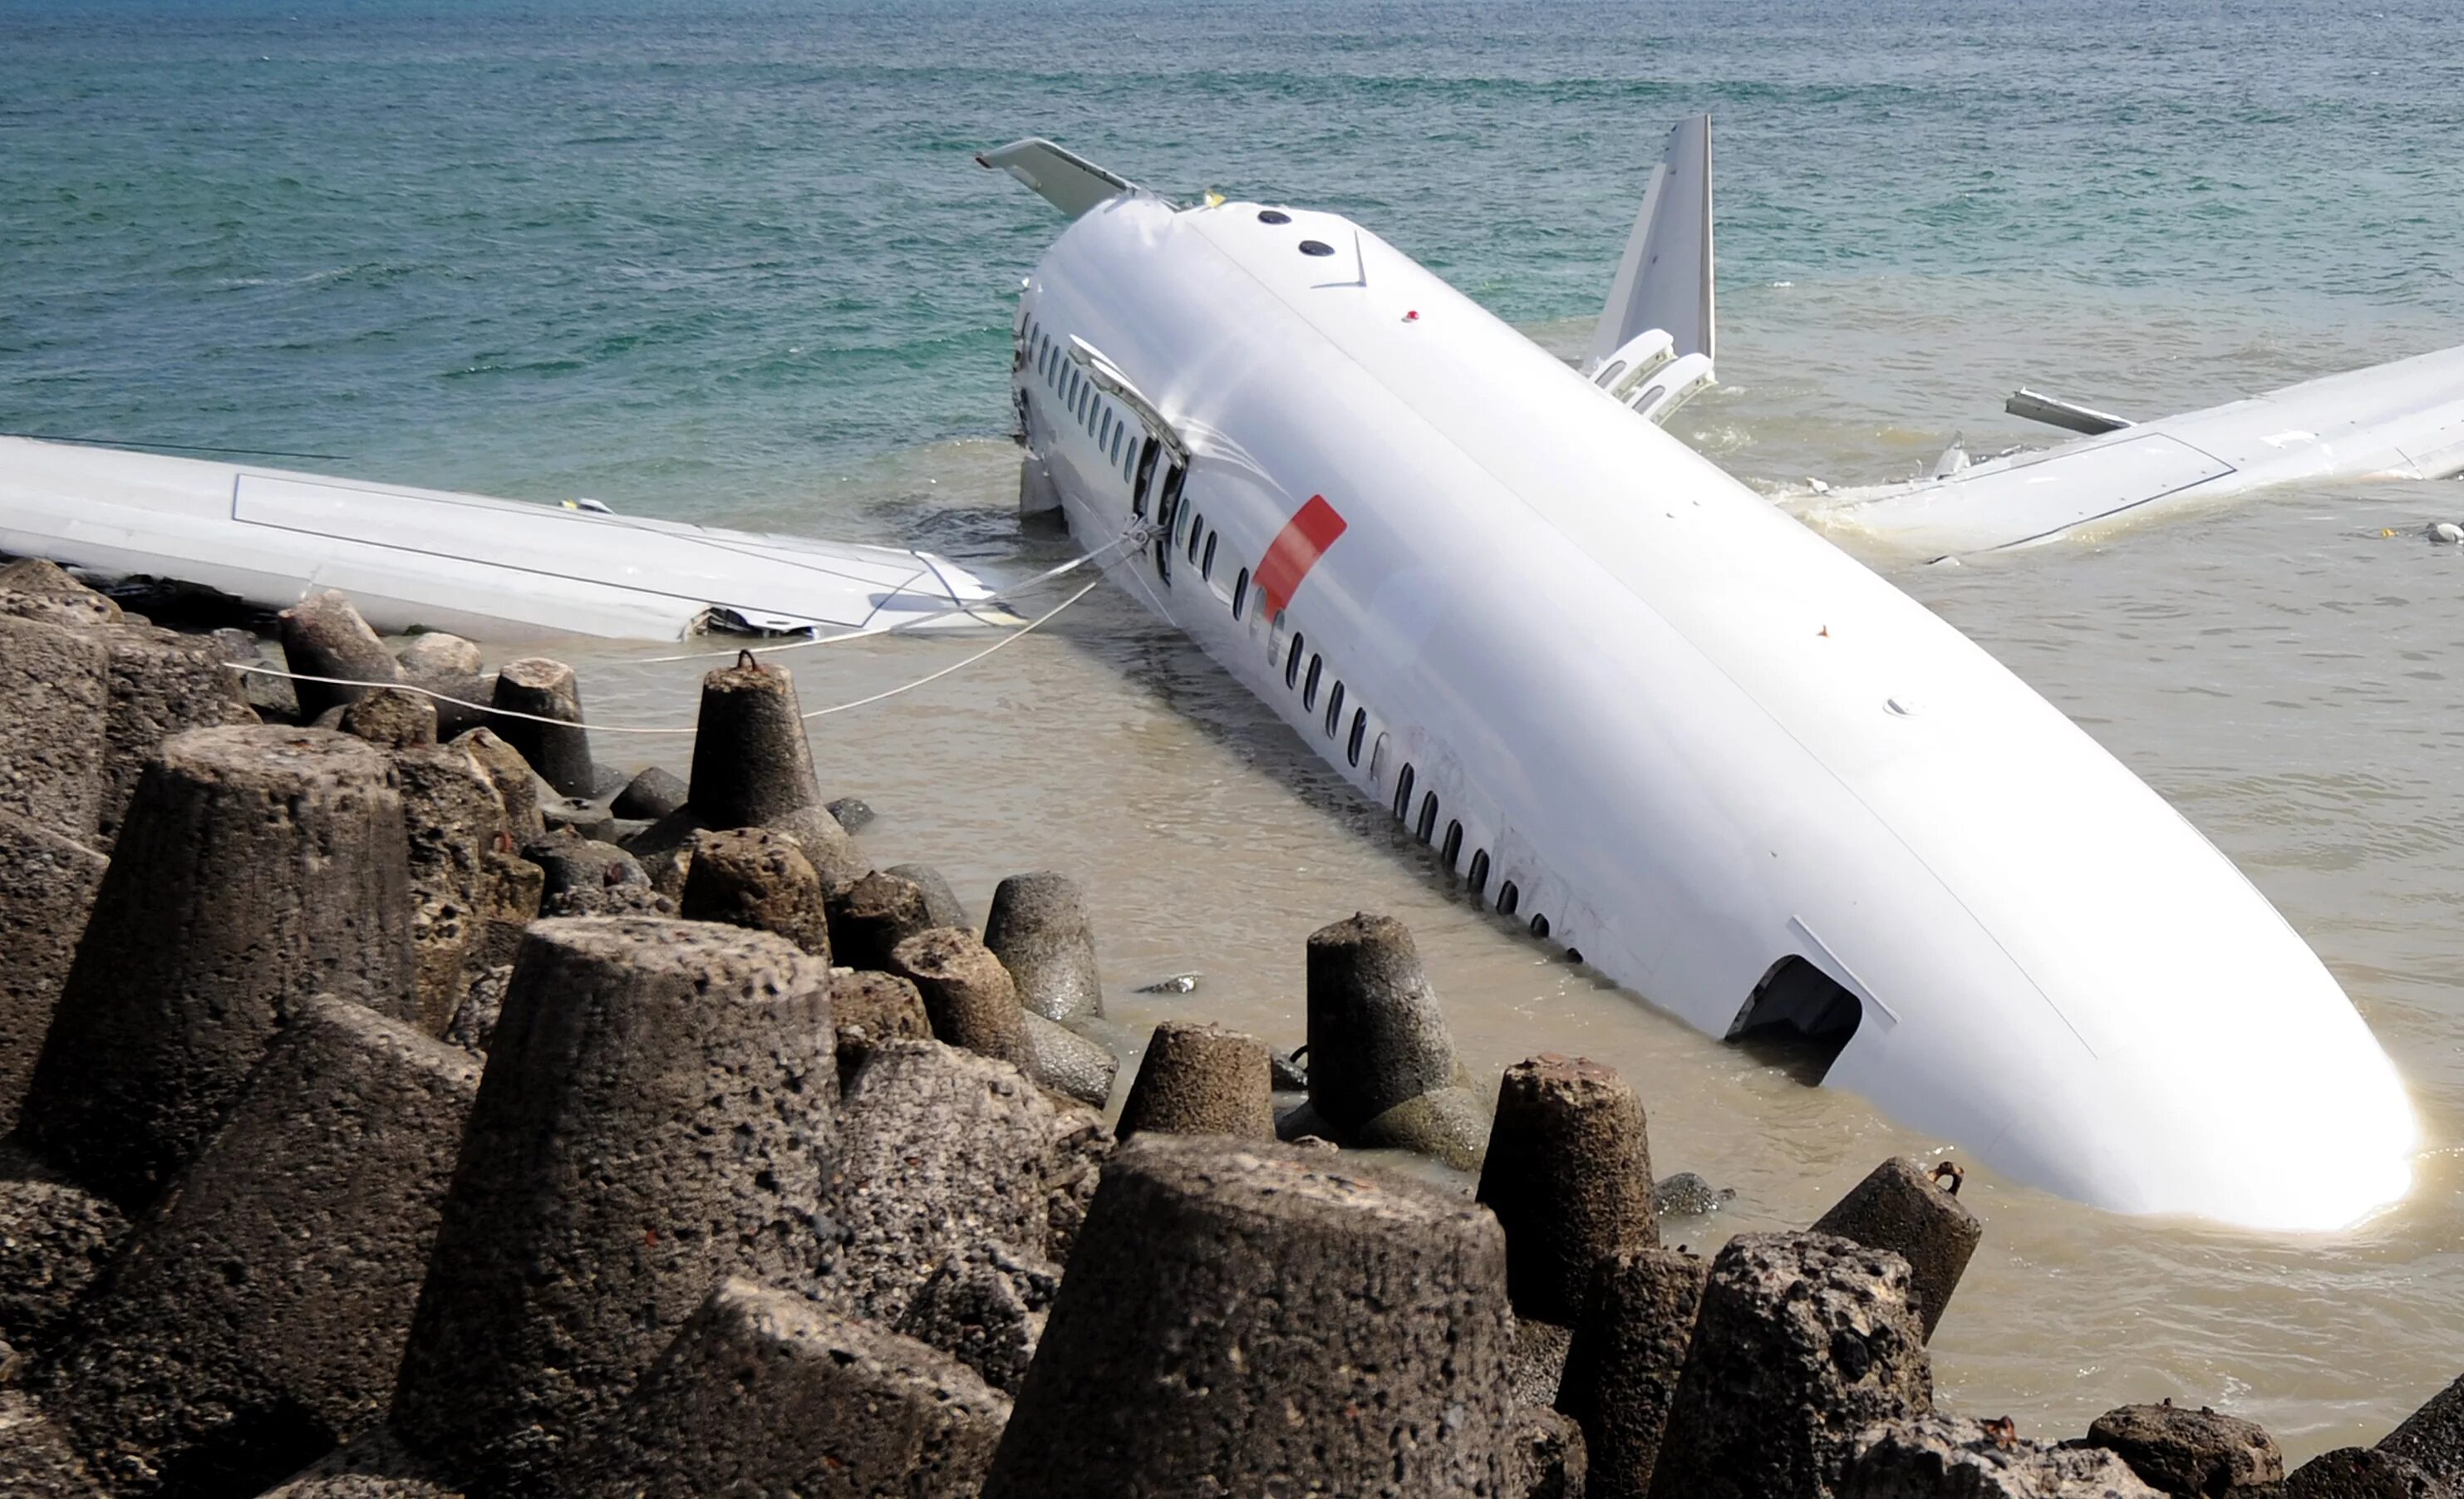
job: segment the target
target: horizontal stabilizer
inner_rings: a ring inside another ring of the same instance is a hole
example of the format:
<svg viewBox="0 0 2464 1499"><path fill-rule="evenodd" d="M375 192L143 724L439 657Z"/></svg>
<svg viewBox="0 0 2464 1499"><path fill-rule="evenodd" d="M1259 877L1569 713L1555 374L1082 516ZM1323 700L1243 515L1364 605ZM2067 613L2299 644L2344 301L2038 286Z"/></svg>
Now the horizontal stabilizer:
<svg viewBox="0 0 2464 1499"><path fill-rule="evenodd" d="M1136 189L1136 185L1042 138L1027 138L977 156L978 163L985 167L1002 169L1040 194L1072 220L1098 205Z"/></svg>
<svg viewBox="0 0 2464 1499"><path fill-rule="evenodd" d="M1676 355L1714 356L1713 238L1709 116L1698 115L1683 120L1671 132L1663 158L1653 169L1639 211L1588 351L1586 368L1598 369L1617 351L1649 329L1667 331Z"/></svg>
<svg viewBox="0 0 2464 1499"><path fill-rule="evenodd" d="M2132 422L2122 417L2022 387L2006 400L2006 411L2010 414L2090 435L2097 435L2133 426Z"/></svg>

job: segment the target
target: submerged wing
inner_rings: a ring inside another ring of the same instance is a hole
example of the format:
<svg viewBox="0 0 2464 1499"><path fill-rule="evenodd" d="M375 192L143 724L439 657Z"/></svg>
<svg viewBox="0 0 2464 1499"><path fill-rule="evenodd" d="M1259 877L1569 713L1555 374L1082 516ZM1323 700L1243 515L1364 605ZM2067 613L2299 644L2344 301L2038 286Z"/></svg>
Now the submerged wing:
<svg viewBox="0 0 2464 1499"><path fill-rule="evenodd" d="M1134 184L1042 138L1027 138L979 155L976 160L984 167L1003 170L1040 194L1072 220L1103 202L1138 189Z"/></svg>
<svg viewBox="0 0 2464 1499"><path fill-rule="evenodd" d="M1661 161L1654 167L1640 209L1589 349L1586 366L1597 370L1621 347L1653 329L1668 333L1675 357L1699 354L1707 362L1714 354L1713 251L1710 121L1707 114L1686 118L1672 130Z"/></svg>

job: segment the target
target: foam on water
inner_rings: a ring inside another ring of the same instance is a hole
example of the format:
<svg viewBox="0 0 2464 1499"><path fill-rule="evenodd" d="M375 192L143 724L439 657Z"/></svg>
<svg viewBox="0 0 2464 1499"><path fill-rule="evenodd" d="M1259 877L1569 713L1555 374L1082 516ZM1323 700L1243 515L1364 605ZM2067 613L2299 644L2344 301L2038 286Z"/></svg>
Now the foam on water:
<svg viewBox="0 0 2464 1499"><path fill-rule="evenodd" d="M1068 550L1017 527L1003 391L1012 292L1057 226L1045 205L968 156L1020 133L1047 133L1172 194L1210 188L1344 209L1562 352L1580 347L1665 124L1699 106L1718 116L1724 380L1672 428L1792 508L1814 504L1806 479L1869 484L1921 473L1956 432L1977 452L2049 436L1999 412L2022 382L2129 414L2173 410L2464 339L2454 100L2464 95L2464 27L2441 0L2358 9L2307 0L2194 9L2123 2L1627 5L1007 3L382 2L338 11L143 0L19 0L0 18L0 429L343 452L343 473L847 538L900 539L1025 572ZM2125 1399L2216 1403L2263 1419L2297 1455L2378 1435L2463 1367L2463 926L2453 653L2464 633L2464 551L2425 543L2422 522L2464 515L2464 485L2389 484L2270 494L2219 513L1949 569L1867 555L2075 716L2233 855L2328 960L2411 1081L2431 1145L2409 1201L2353 1233L2290 1242L2090 1213L1970 1173L1988 1236L1934 1347L1948 1400L2057 1436ZM1089 885L1119 1021L1206 1015L1297 1042L1305 934L1359 908L1413 923L1470 1060L1486 1077L1534 1050L1588 1051L1628 1072L1651 1108L1656 1160L1740 1189L1688 1242L1810 1220L1888 1151L1933 1151L1859 1102L1687 1031L1467 908L1299 742L1179 639L1103 591L1039 636L928 691L826 721L815 743L825 784L879 807L874 856L939 862L979 912L1002 874L1058 867ZM807 709L867 695L978 649L921 639L859 642L792 656ZM690 711L693 670L578 648L594 714L667 723ZM1195 995L1132 995L1133 984L1197 969Z"/></svg>

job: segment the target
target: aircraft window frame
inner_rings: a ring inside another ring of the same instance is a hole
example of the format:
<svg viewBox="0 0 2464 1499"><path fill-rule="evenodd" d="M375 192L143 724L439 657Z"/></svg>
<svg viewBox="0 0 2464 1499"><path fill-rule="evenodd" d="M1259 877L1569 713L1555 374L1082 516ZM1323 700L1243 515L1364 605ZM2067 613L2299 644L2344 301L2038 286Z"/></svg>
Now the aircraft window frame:
<svg viewBox="0 0 2464 1499"><path fill-rule="evenodd" d="M1207 536L1199 565L1201 582L1210 582L1212 565L1216 558L1218 547L1218 535L1210 530Z"/></svg>
<svg viewBox="0 0 2464 1499"><path fill-rule="evenodd" d="M1519 909L1520 892L1519 887L1515 881L1509 879L1502 881L1494 906L1496 913L1503 916L1513 916Z"/></svg>
<svg viewBox="0 0 2464 1499"><path fill-rule="evenodd" d="M1393 806L1394 816L1398 823L1406 823L1411 816L1413 793L1416 787L1416 772L1414 764L1407 761L1402 766L1397 778Z"/></svg>
<svg viewBox="0 0 2464 1499"><path fill-rule="evenodd" d="M1441 860L1449 873L1456 871L1461 856L1464 836L1460 819L1450 819L1446 835L1441 846Z"/></svg>
<svg viewBox="0 0 2464 1499"><path fill-rule="evenodd" d="M1360 764L1366 734L1368 716L1365 706L1355 708L1348 738L1347 749L1347 759L1349 763L1356 769Z"/></svg>
<svg viewBox="0 0 2464 1499"><path fill-rule="evenodd" d="M1250 580L1249 570L1244 566L1239 572L1230 602L1232 619L1242 620Z"/></svg>
<svg viewBox="0 0 2464 1499"><path fill-rule="evenodd" d="M1121 459L1127 429L1126 424L1116 424L1112 430L1111 441L1111 453L1112 462L1117 464Z"/></svg>
<svg viewBox="0 0 2464 1499"><path fill-rule="evenodd" d="M1314 711L1323 673L1323 658L1321 654L1312 654L1302 688L1302 700L1305 711Z"/></svg>
<svg viewBox="0 0 2464 1499"><path fill-rule="evenodd" d="M1202 513L1194 513L1186 543L1188 561L1194 563L1198 562L1205 529Z"/></svg>
<svg viewBox="0 0 2464 1499"><path fill-rule="evenodd" d="M1299 679L1301 654L1306 648L1306 635L1296 630L1291 636L1285 662L1285 684L1287 690L1296 690Z"/></svg>
<svg viewBox="0 0 2464 1499"><path fill-rule="evenodd" d="M1109 447L1112 427L1112 421L1110 409L1102 409L1097 436L1099 448Z"/></svg>
<svg viewBox="0 0 2464 1499"><path fill-rule="evenodd" d="M1328 738L1333 738L1339 731L1346 693L1345 684L1338 678L1331 688L1325 716L1325 731Z"/></svg>
<svg viewBox="0 0 2464 1499"><path fill-rule="evenodd" d="M1529 924L1529 932L1535 937L1547 939L1551 934L1551 928L1548 917L1543 914L1534 914Z"/></svg>
<svg viewBox="0 0 2464 1499"><path fill-rule="evenodd" d="M1372 743L1369 753L1368 780L1372 786L1382 784L1387 762L1390 735L1381 731ZM1365 709L1360 711L1365 715Z"/></svg>
<svg viewBox="0 0 2464 1499"><path fill-rule="evenodd" d="M1425 846L1431 844L1435 836L1437 819L1441 808L1436 792L1432 789L1424 794L1414 831L1417 841Z"/></svg>
<svg viewBox="0 0 2464 1499"><path fill-rule="evenodd" d="M1476 904L1483 902L1488 878L1491 871L1489 854L1485 849L1475 849L1466 876L1466 887Z"/></svg>

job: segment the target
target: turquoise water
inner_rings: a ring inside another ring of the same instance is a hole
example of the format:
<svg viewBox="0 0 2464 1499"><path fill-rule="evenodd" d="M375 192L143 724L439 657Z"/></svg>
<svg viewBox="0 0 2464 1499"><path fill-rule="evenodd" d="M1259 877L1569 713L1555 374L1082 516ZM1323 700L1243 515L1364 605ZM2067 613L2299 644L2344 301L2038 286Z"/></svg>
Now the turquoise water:
<svg viewBox="0 0 2464 1499"><path fill-rule="evenodd" d="M0 429L340 454L306 467L548 499L583 493L656 514L759 518L829 534L926 525L925 503L838 517L851 473L874 502L923 488L899 454L1001 432L1009 294L1058 225L1041 200L970 162L984 145L1042 132L1174 196L1214 188L1347 209L1511 320L1545 326L1594 312L1666 123L1701 107L1717 116L1727 377L1834 367L1796 415L1923 419L1943 404L1906 358L2069 333L2109 346L2115 307L2194 308L2200 327L2282 342L2298 374L2302 342L2386 323L2391 351L2454 342L2464 324L2464 31L2448 5L1869 4L833 4L829 5L0 3ZM2128 383L2138 350L2113 349L2096 394ZM2176 380L2187 395L2238 372L2211 366Z"/></svg>

